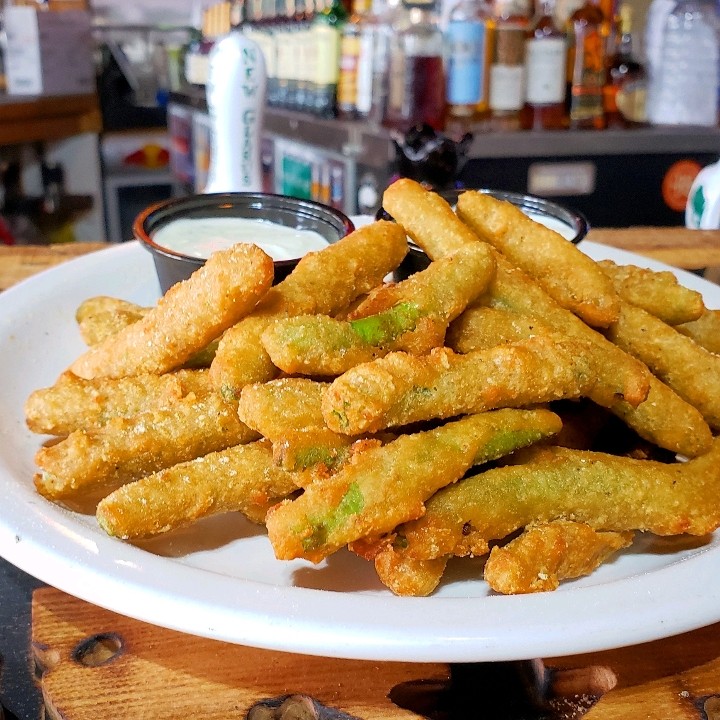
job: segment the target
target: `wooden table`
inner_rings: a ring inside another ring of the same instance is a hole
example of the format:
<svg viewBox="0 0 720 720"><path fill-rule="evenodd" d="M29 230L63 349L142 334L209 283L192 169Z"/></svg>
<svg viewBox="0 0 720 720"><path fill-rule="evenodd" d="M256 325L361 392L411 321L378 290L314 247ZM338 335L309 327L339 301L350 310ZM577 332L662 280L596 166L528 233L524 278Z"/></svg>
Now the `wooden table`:
<svg viewBox="0 0 720 720"><path fill-rule="evenodd" d="M661 261L679 268L696 271L702 270L707 278L716 282L720 281L720 231L698 231L681 228L657 228L636 227L623 229L592 229L588 236L588 240L626 250ZM19 281L48 267L54 266L79 255L110 246L106 243L74 243L65 245L41 246L0 246L0 291Z"/></svg>
<svg viewBox="0 0 720 720"><path fill-rule="evenodd" d="M261 650L192 637L118 616L48 587L34 591L32 638L44 699L51 716L71 720L124 719L169 720L190 715L205 718L244 718L250 712L250 720L331 719L395 720L421 718L477 717L494 720L570 720L583 716L589 720L720 720L720 624L652 643L603 652L524 663L485 663L465 665L360 662L307 657ZM630 250L691 270L720 266L720 232L694 233L680 229L594 230L589 239ZM0 247L0 288L5 288L38 271L103 246L97 243L50 247ZM535 692L542 683L546 693Z"/></svg>

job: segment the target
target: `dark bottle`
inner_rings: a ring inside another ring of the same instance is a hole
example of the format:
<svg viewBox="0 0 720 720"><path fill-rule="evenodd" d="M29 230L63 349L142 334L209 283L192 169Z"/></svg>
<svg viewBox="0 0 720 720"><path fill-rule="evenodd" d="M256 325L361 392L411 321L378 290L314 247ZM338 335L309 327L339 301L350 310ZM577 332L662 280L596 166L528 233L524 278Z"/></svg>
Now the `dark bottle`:
<svg viewBox="0 0 720 720"><path fill-rule="evenodd" d="M570 127L574 129L603 129L606 124L603 103L603 90L605 82L606 62L607 18L598 4L593 0L587 1L571 15L568 21L568 30L569 50L568 54L569 116Z"/></svg>
<svg viewBox="0 0 720 720"><path fill-rule="evenodd" d="M629 5L622 5L619 11L618 39L615 50L608 58L606 83L604 89L604 109L608 127L627 127L639 124L645 121L645 101L647 85L647 75L644 67L636 58L633 51L632 26L632 11Z"/></svg>
<svg viewBox="0 0 720 720"><path fill-rule="evenodd" d="M394 29L390 51L388 101L384 124L404 131L417 123L426 123L438 131L444 127L446 105L443 36L439 26L434 3L421 0L403 0L403 10Z"/></svg>
<svg viewBox="0 0 720 720"><path fill-rule="evenodd" d="M533 20L527 34L526 51L526 100L521 115L521 125L523 129L539 130L555 130L567 128L567 123L565 99L566 89L567 42L565 33L557 26L554 17L555 0L542 0L537 14Z"/></svg>

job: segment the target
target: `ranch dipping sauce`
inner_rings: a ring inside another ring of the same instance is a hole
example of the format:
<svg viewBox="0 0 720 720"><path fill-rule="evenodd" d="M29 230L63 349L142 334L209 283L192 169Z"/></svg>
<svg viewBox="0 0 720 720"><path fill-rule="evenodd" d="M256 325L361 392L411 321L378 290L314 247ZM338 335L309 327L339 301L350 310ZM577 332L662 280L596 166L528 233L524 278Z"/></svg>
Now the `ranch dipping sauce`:
<svg viewBox="0 0 720 720"><path fill-rule="evenodd" d="M328 245L328 241L315 231L293 228L265 220L230 217L210 217L206 218L186 218L175 220L157 229L152 235L152 240L158 245L169 250L192 257L207 259L213 252L224 249L238 243L251 243L257 245L276 261L297 259L303 257L306 253L323 249Z"/></svg>

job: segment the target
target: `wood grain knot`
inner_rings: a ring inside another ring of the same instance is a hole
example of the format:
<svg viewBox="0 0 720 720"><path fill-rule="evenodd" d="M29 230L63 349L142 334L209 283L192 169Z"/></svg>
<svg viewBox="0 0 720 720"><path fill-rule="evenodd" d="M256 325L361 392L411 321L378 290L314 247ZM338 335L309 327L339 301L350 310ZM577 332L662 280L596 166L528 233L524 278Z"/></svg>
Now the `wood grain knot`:
<svg viewBox="0 0 720 720"><path fill-rule="evenodd" d="M97 667L108 663L114 660L117 656L121 654L123 647L123 642L121 637L115 633L100 633L88 637L79 643L74 649L71 654L72 659L79 664L89 667Z"/></svg>

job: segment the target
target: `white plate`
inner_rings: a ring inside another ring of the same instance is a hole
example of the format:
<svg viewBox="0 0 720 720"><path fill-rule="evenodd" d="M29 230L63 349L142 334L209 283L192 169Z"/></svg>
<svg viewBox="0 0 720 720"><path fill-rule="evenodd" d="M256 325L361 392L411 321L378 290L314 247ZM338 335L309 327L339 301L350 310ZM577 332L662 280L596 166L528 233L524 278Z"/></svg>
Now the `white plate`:
<svg viewBox="0 0 720 720"><path fill-rule="evenodd" d="M301 561L277 562L262 531L234 515L212 518L182 532L136 547L105 536L91 516L72 513L45 501L33 491L33 455L43 439L26 430L22 402L34 388L50 385L83 347L74 322L74 310L84 298L104 293L147 304L157 299L158 289L149 255L133 242L74 260L40 274L0 294L0 552L7 560L47 583L102 607L154 624L235 643L317 655L378 660L441 661L484 661L556 656L621 646L675 634L720 620L720 531L707 543L683 539L642 541L587 578L563 584L557 592L511 597L489 596L485 583L472 577L478 566L472 561L454 563L439 592L428 598L397 598L379 585L371 564L343 551L317 567ZM585 242L581 247L591 255L660 268L665 266L619 251ZM679 272L683 284L703 292L708 306L720 308L720 289L688 273Z"/></svg>

